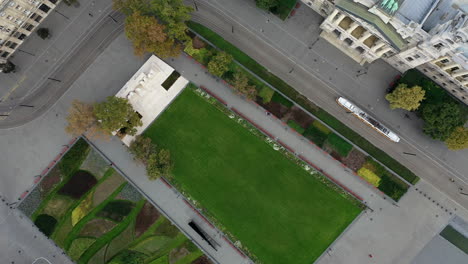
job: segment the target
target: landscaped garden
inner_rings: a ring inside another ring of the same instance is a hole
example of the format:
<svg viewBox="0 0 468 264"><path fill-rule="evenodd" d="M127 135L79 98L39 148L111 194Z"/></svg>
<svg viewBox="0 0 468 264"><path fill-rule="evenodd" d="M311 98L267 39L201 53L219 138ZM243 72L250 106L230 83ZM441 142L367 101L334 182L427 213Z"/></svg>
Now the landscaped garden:
<svg viewBox="0 0 468 264"><path fill-rule="evenodd" d="M174 164L171 176L169 180L189 197L207 215L246 252L260 263L279 264L302 263L313 263L359 214L363 208L358 201L298 160L294 155L288 154L250 125L225 108L217 101L193 87L189 85L172 103L145 132L145 136L151 138L157 145L170 150Z"/></svg>
<svg viewBox="0 0 468 264"><path fill-rule="evenodd" d="M105 263L118 264L207 264L211 263L196 246L192 243L154 207L95 151L81 138L20 205L20 209L29 216L39 229L65 251L75 263L103 264Z"/></svg>
<svg viewBox="0 0 468 264"><path fill-rule="evenodd" d="M355 172L362 178L379 189L397 202L404 195L409 187L405 182L376 162L339 135L333 132L325 125L323 121L336 130L341 132L337 127L325 122L330 119L320 120L313 117L280 93L274 90L232 60L225 60L223 65L217 63L217 70L223 66L223 71L216 71L216 75L224 79L234 89L243 94L249 99L253 100L275 116L279 118L293 129L326 151L333 157L347 166ZM213 61L216 56L223 53L197 36L190 34L192 38L192 45L187 45L185 51L196 60L207 67L210 73L213 69ZM223 44L225 51L229 51L234 58L245 58L246 55L236 48L229 46L230 44L221 39L211 31L198 24L190 22L190 27L206 34L202 35ZM314 106L312 113L319 116L324 111ZM259 70L261 66L255 63L255 67L246 66L251 70ZM372 161L375 166L362 167ZM389 167L397 172L399 167L391 166ZM240 82L238 76L243 76L244 80ZM418 178L410 178L406 179L414 181ZM407 174L408 170L399 170ZM348 141L354 141L350 137ZM259 75L258 71L254 72Z"/></svg>

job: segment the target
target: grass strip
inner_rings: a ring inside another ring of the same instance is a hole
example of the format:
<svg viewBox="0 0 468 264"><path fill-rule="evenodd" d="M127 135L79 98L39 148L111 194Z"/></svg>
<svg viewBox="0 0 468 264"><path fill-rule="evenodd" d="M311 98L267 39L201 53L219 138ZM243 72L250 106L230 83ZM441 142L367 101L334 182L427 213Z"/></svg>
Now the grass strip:
<svg viewBox="0 0 468 264"><path fill-rule="evenodd" d="M468 254L468 238L466 237L451 226L449 224L440 234L441 236L454 245L465 253Z"/></svg>
<svg viewBox="0 0 468 264"><path fill-rule="evenodd" d="M269 71L246 54L236 47L211 30L200 24L191 21L187 22L190 29L196 32L212 43L220 49L232 55L235 60L254 73L311 113L352 142L364 150L370 155L384 164L396 173L405 179L409 182L414 184L418 182L419 178L407 168L380 149L375 146L331 115L311 102L292 87Z"/></svg>

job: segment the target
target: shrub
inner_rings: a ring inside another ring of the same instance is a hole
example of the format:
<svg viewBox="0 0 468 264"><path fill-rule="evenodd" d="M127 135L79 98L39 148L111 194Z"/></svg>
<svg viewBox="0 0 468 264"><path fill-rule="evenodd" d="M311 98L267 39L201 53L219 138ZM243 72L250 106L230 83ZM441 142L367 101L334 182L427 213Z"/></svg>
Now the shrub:
<svg viewBox="0 0 468 264"><path fill-rule="evenodd" d="M233 57L229 54L225 52L219 52L214 56L213 56L209 62L207 67L209 72L214 75L220 77L230 69L230 65L233 61Z"/></svg>
<svg viewBox="0 0 468 264"><path fill-rule="evenodd" d="M387 170L380 164L371 157L368 156L366 159L366 163L362 166L368 169L381 176L387 173Z"/></svg>
<svg viewBox="0 0 468 264"><path fill-rule="evenodd" d="M323 132L323 133L328 135L329 134L332 132L330 129L321 122L318 120L314 120L312 124L315 127L319 130Z"/></svg>
<svg viewBox="0 0 468 264"><path fill-rule="evenodd" d="M81 202L72 212L71 219L73 227L74 226L85 216L88 214L92 206L93 202L93 192L92 192L88 194L86 198L81 201Z"/></svg>
<svg viewBox="0 0 468 264"><path fill-rule="evenodd" d="M305 129L303 128L293 120L289 120L287 124L288 124L288 126L292 128L298 132L298 133L303 134L305 131Z"/></svg>
<svg viewBox="0 0 468 264"><path fill-rule="evenodd" d="M59 189L58 193L64 195L69 196L75 199L79 199L80 198L95 185L96 185L97 181L95 177L87 171L79 170L72 176L70 180L67 181L63 187Z"/></svg>
<svg viewBox="0 0 468 264"><path fill-rule="evenodd" d="M362 167L362 168L358 170L357 174L371 184L377 187L379 186L381 180L382 179L375 174L375 173L370 170L366 168Z"/></svg>
<svg viewBox="0 0 468 264"><path fill-rule="evenodd" d="M259 93L258 91L258 96L262 98L263 104L265 104L269 103L272 99L273 95L274 95L275 91L269 87L265 85L263 85L260 89Z"/></svg>
<svg viewBox="0 0 468 264"><path fill-rule="evenodd" d="M169 220L165 219L157 228L155 232L155 235L158 236L166 236L172 238L176 236L179 232L178 228L172 224Z"/></svg>
<svg viewBox="0 0 468 264"><path fill-rule="evenodd" d="M294 104L294 103L287 99L279 93L277 92L276 91L273 95L271 100L274 102L280 103L282 105L288 108L292 107Z"/></svg>
<svg viewBox="0 0 468 264"><path fill-rule="evenodd" d="M119 222L123 220L123 218L129 214L133 208L134 204L132 202L124 200L114 200L105 205L105 206L101 211L97 213L97 216L111 219L112 220Z"/></svg>
<svg viewBox="0 0 468 264"><path fill-rule="evenodd" d="M323 146L323 144L327 138L329 136L323 132L312 125L310 125L305 131L303 135L307 138L313 142L317 145L321 147Z"/></svg>
<svg viewBox="0 0 468 264"><path fill-rule="evenodd" d="M48 237L52 234L56 226L57 222L57 220L53 217L49 215L45 214L42 214L38 216L34 222L35 224L42 233Z"/></svg>
<svg viewBox="0 0 468 264"><path fill-rule="evenodd" d="M112 264L141 264L145 263L145 261L146 255L142 253L134 251L128 250L124 250L116 256L112 258L110 262L107 263Z"/></svg>
<svg viewBox="0 0 468 264"><path fill-rule="evenodd" d="M151 139L147 137L141 136L143 135L139 135L135 137L135 138L131 143L129 149L130 153L134 155L134 158L139 160L146 164L149 157L152 153L156 152L156 145L152 143Z"/></svg>
<svg viewBox="0 0 468 264"><path fill-rule="evenodd" d="M60 170L65 177L73 175L78 169L81 165L85 159L90 149L88 143L84 139L80 138L73 146L63 157L58 164Z"/></svg>
<svg viewBox="0 0 468 264"><path fill-rule="evenodd" d="M342 156L342 157L346 157L352 149L353 147L351 144L346 141L340 136L334 133L332 133L328 135L327 141L328 145L338 152L338 154Z"/></svg>
<svg viewBox="0 0 468 264"><path fill-rule="evenodd" d="M50 36L50 32L48 28L39 28L36 32L38 36L42 39L45 39L49 37Z"/></svg>
<svg viewBox="0 0 468 264"><path fill-rule="evenodd" d="M380 190L396 201L398 201L403 195L407 191L408 187L406 184L403 186L404 183L398 184L395 180L390 177L386 173L382 175L380 183L378 187L379 191ZM397 176L392 176L395 177Z"/></svg>

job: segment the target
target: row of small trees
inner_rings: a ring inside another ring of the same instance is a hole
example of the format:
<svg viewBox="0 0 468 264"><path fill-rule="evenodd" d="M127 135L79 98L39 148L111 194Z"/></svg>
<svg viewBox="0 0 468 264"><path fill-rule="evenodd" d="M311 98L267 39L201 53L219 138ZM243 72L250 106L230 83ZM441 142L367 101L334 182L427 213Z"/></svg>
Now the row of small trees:
<svg viewBox="0 0 468 264"><path fill-rule="evenodd" d="M424 122L423 132L434 139L444 141L449 149L456 150L468 148L468 129L463 126L467 120L466 114L458 103L451 101L432 103L424 103L426 90L419 86L407 87L409 86L401 82L393 92L386 95L386 99L389 101L391 110L399 108L410 111L418 111Z"/></svg>
<svg viewBox="0 0 468 264"><path fill-rule="evenodd" d="M168 176L172 168L172 163L169 150L161 148L159 148L152 142L150 138L138 135L135 139L131 144L129 150L134 155L135 159L140 161L146 166L147 174L150 180L155 180L162 176Z"/></svg>

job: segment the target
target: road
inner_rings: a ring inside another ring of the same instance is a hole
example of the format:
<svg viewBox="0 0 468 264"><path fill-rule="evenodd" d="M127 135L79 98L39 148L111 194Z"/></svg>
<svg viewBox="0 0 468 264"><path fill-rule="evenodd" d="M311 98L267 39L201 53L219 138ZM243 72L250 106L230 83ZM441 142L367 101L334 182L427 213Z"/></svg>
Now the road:
<svg viewBox="0 0 468 264"><path fill-rule="evenodd" d="M413 132L420 128L420 121L399 118L399 122L387 122L391 118L383 118L387 115L399 115L398 112L387 110L383 104L377 104L369 99L366 94L375 94L375 90L379 90L382 98L386 89L380 88L382 84L369 87L346 78L340 80L341 76L349 77L349 73L338 70L334 66L331 70L329 64L325 59L320 63L321 58L316 58L309 52L309 48L301 46L282 30L278 34L283 37L283 41L270 41L266 34L266 26L283 25L278 19L251 6L250 1L201 0L197 1L198 11L193 12L193 20L207 26L238 47L279 77L291 85L310 100L321 107L413 171L419 176L432 184L445 193L461 205L468 209L468 197L461 194L459 188L468 189L466 170L465 152L449 154L459 161L455 164L442 160L445 156L438 152L433 152L420 132ZM398 132L402 137L402 141L397 144L392 143L365 125L349 115L335 103L335 99L343 94L368 111L382 120L392 129ZM385 72L391 68L385 64L370 65L368 69L374 80L381 75L385 79ZM326 82L310 67L317 67L317 72L326 71L328 75L336 79L335 83ZM334 52L328 51L334 58L344 56L336 48ZM344 65L343 70L350 62L333 61ZM310 58L312 62L300 60L297 58ZM410 156L402 153L413 153L417 156ZM256 18L257 24L251 21ZM327 47L334 49L328 43ZM456 179L454 183L449 180ZM191 0L186 3L191 4Z"/></svg>
<svg viewBox="0 0 468 264"><path fill-rule="evenodd" d="M1 85L2 99L0 105L0 112L3 116L0 120L0 129L12 128L26 124L44 113L66 92L71 85L96 58L123 30L124 15L112 10L112 1L106 0L101 2L87 1L85 6L69 23L55 39L50 40L50 45L44 47L36 52L37 47L36 42L37 36L32 36L21 48L35 53L40 52L33 58L23 53L17 54L13 61L21 66L16 80L7 80L12 76L4 75L0 77L5 80ZM48 23L61 23L53 20L57 18L64 19L61 15L51 14L44 23L44 27Z"/></svg>

